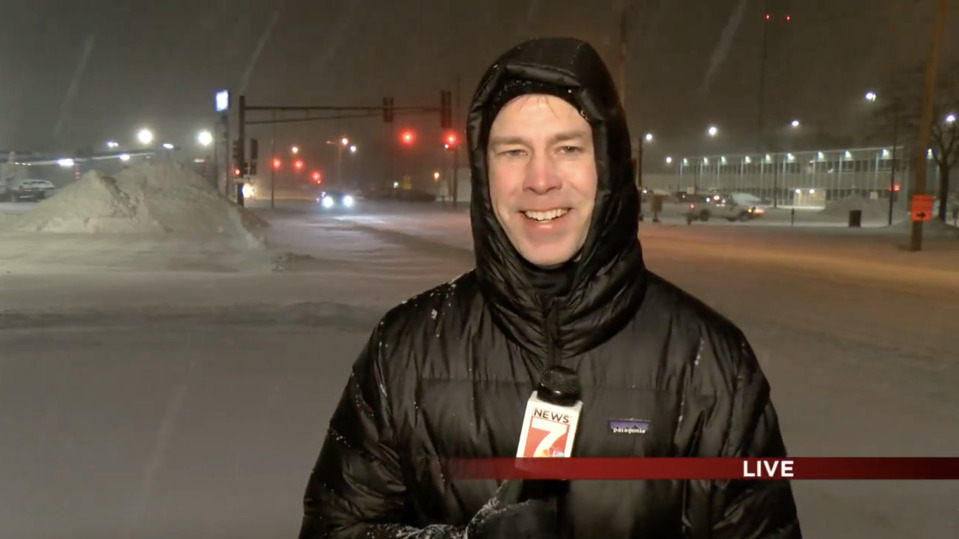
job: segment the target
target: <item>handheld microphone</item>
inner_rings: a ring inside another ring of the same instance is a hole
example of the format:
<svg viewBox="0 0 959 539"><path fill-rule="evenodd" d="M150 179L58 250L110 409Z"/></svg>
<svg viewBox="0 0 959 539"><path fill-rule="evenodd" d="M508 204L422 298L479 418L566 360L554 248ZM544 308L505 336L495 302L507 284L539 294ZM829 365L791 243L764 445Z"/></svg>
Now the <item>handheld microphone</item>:
<svg viewBox="0 0 959 539"><path fill-rule="evenodd" d="M571 455L575 440L575 436L582 405L580 398L581 390L577 373L568 367L554 366L546 370L542 376L538 387L528 401L516 457L519 458L566 457Z"/></svg>
<svg viewBox="0 0 959 539"><path fill-rule="evenodd" d="M529 399L526 409L516 456L520 459L527 458L559 458L571 456L582 406L580 385L577 373L568 367L554 366L547 369L542 375L538 386ZM509 480L501 489L500 501L508 504L521 502L526 499L552 499L563 490L561 481L535 481Z"/></svg>

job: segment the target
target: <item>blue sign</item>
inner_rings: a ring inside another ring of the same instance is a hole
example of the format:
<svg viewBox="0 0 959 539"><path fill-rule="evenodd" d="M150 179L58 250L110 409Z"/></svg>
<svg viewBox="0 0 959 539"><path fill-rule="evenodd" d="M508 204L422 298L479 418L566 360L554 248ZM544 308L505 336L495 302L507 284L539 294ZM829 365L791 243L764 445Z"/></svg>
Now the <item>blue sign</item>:
<svg viewBox="0 0 959 539"><path fill-rule="evenodd" d="M229 90L221 90L216 92L215 97L215 104L216 112L224 112L228 111L230 103L230 99Z"/></svg>

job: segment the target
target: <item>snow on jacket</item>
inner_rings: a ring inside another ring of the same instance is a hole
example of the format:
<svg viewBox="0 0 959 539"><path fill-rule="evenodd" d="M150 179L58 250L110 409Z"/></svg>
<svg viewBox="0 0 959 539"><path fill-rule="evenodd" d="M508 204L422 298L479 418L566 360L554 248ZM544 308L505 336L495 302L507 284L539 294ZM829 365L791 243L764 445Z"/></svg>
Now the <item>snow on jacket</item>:
<svg viewBox="0 0 959 539"><path fill-rule="evenodd" d="M454 538L493 495L497 481L451 481L429 462L438 457L514 457L527 401L545 367L559 363L579 371L584 402L573 457L786 457L767 381L744 335L732 322L645 268L637 234L639 209L625 116L609 72L594 49L578 40L551 38L530 41L507 52L487 71L470 107L467 130L473 187L470 207L477 267L454 281L424 293L389 311L378 325L353 368L307 488L301 538ZM487 102L507 80L529 80L568 88L593 129L599 184L592 224L568 294L544 307L523 271L523 262L492 213L486 179ZM568 538L798 539L801 535L790 485L785 481L572 481L563 501ZM650 422L645 434L611 433L609 420L635 417Z"/></svg>

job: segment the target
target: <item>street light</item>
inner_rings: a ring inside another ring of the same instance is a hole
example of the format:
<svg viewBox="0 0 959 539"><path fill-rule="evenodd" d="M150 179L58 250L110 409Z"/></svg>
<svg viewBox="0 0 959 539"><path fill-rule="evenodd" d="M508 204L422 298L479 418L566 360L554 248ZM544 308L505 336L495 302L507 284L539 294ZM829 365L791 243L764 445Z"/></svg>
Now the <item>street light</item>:
<svg viewBox="0 0 959 539"><path fill-rule="evenodd" d="M148 129L141 129L137 134L137 138L139 142L145 145L149 144L153 141L154 137L153 133Z"/></svg>
<svg viewBox="0 0 959 539"><path fill-rule="evenodd" d="M870 91L865 94L865 99L869 101L876 101L877 97L876 93Z"/></svg>
<svg viewBox="0 0 959 539"><path fill-rule="evenodd" d="M647 142L651 142L653 139L654 138L652 134L651 133L647 133L644 138Z"/></svg>
<svg viewBox="0 0 959 539"><path fill-rule="evenodd" d="M350 146L349 147L349 151L352 153L356 153L357 149L356 145L352 145Z"/></svg>
<svg viewBox="0 0 959 539"><path fill-rule="evenodd" d="M344 137L340 141L343 146L345 146L349 145L349 141L348 139Z"/></svg>
<svg viewBox="0 0 959 539"><path fill-rule="evenodd" d="M708 131L709 136L714 137L718 134L718 128L714 126L709 126Z"/></svg>
<svg viewBox="0 0 959 539"><path fill-rule="evenodd" d="M945 118L945 122L950 124L955 122L956 120L956 115L954 114L950 114Z"/></svg>
<svg viewBox="0 0 959 539"><path fill-rule="evenodd" d="M665 159L665 161L667 164L671 164L672 162L672 158L669 156L668 155Z"/></svg>
<svg viewBox="0 0 959 539"><path fill-rule="evenodd" d="M293 154L297 154L299 152L299 148L297 146L293 146L291 149L291 151Z"/></svg>
<svg viewBox="0 0 959 539"><path fill-rule="evenodd" d="M197 139L200 145L204 147L208 147L213 141L213 135L208 131L204 130L199 133Z"/></svg>
<svg viewBox="0 0 959 539"><path fill-rule="evenodd" d="M800 126L800 124L799 120L793 120L790 125L794 128L796 128Z"/></svg>
<svg viewBox="0 0 959 539"><path fill-rule="evenodd" d="M116 148L120 145L116 142L114 141L109 141L105 143L108 148Z"/></svg>
<svg viewBox="0 0 959 539"><path fill-rule="evenodd" d="M437 171L433 173L434 180L437 181L439 180L440 176L440 172Z"/></svg>

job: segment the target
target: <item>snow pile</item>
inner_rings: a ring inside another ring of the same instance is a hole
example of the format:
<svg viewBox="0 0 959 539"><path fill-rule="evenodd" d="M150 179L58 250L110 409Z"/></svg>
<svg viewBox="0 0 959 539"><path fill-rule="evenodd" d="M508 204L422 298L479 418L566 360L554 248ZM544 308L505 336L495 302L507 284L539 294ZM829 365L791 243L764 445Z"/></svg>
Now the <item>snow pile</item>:
<svg viewBox="0 0 959 539"><path fill-rule="evenodd" d="M876 220L888 218L889 210L889 201L884 199L873 200L857 195L851 195L844 198L828 203L824 209L818 212L819 215L830 217L843 218L847 218L850 211L857 210L862 211L862 218L865 220ZM894 209L894 217L901 216L902 210Z"/></svg>
<svg viewBox="0 0 959 539"><path fill-rule="evenodd" d="M940 221L936 215L931 220L924 223L923 228L923 233L931 237L950 238L959 238L959 228L951 224ZM912 228L912 222L908 220L897 224L889 229L904 233L909 233Z"/></svg>
<svg viewBox="0 0 959 539"><path fill-rule="evenodd" d="M80 180L65 187L54 197L39 203L33 210L18 217L12 225L16 230L29 231L71 233L170 233L194 236L223 235L257 243L261 243L259 230L266 224L254 215L236 206L214 188L210 182L183 165L172 161L148 161L129 167L112 178L94 170L86 174Z"/></svg>

